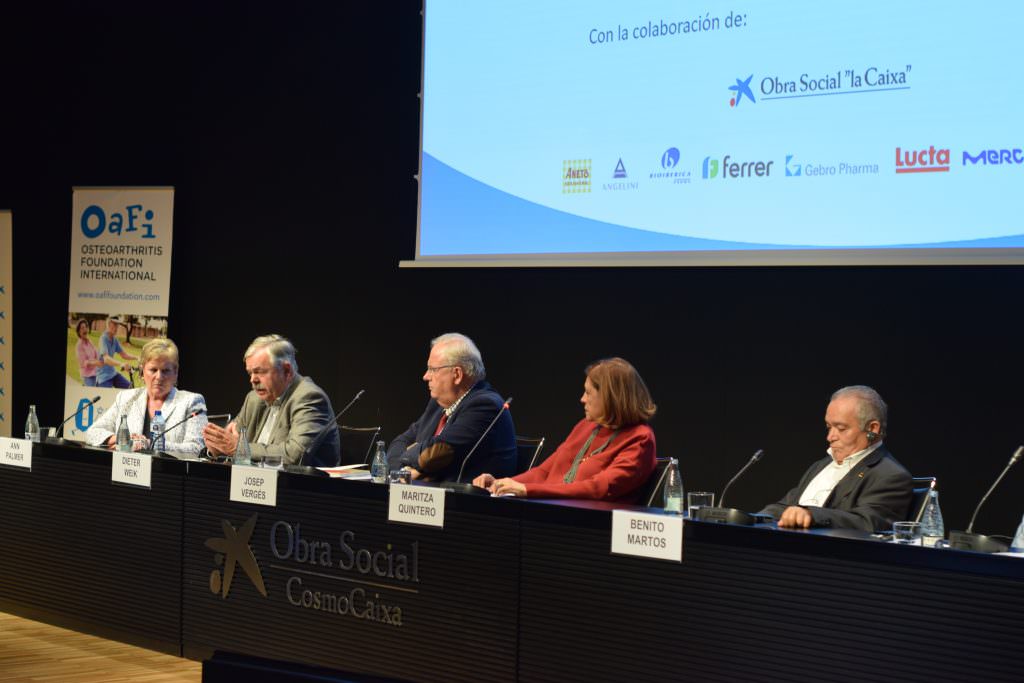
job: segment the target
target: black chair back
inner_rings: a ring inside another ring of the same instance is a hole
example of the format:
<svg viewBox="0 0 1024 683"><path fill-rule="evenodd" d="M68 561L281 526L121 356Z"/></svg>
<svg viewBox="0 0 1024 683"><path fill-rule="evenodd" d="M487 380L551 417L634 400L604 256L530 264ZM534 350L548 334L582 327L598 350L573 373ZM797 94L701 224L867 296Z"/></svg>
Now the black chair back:
<svg viewBox="0 0 1024 683"><path fill-rule="evenodd" d="M645 483L637 490L636 500L638 504L650 507L663 507L663 494L664 482L670 458L657 458L656 466Z"/></svg>
<svg viewBox="0 0 1024 683"><path fill-rule="evenodd" d="M369 463L373 454L374 445L381 431L381 426L369 427L354 427L341 425L339 429L340 443L340 465L346 465L364 463Z"/></svg>
<svg viewBox="0 0 1024 683"><path fill-rule="evenodd" d="M517 473L521 473L540 464L544 460L539 458L545 442L545 437L536 438L516 435L517 463Z"/></svg>

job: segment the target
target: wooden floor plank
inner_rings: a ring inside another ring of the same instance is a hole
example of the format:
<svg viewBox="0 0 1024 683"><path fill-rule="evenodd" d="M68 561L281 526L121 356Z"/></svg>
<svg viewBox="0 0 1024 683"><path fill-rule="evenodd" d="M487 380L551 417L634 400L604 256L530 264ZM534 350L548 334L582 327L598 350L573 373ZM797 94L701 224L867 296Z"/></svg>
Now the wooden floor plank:
<svg viewBox="0 0 1024 683"><path fill-rule="evenodd" d="M199 683L201 679L201 663L61 628L0 612L0 680L4 683Z"/></svg>

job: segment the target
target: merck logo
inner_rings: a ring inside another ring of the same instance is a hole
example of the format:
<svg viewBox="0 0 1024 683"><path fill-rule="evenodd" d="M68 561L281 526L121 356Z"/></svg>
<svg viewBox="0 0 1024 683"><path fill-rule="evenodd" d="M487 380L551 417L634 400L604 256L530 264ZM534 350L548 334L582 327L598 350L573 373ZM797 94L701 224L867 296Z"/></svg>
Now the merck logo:
<svg viewBox="0 0 1024 683"><path fill-rule="evenodd" d="M944 172L950 171L950 149L937 149L932 145L928 149L916 150L903 150L899 147L896 148L896 166L895 170L896 174L909 173Z"/></svg>

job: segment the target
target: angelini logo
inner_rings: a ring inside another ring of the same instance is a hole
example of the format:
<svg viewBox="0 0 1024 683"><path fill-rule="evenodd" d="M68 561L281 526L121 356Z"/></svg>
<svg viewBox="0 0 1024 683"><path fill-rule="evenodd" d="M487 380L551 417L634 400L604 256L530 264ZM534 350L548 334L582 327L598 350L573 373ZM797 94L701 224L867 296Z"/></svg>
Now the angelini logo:
<svg viewBox="0 0 1024 683"><path fill-rule="evenodd" d="M916 150L903 150L899 147L896 148L896 173L948 172L950 168L950 149L936 149L933 145L926 149Z"/></svg>

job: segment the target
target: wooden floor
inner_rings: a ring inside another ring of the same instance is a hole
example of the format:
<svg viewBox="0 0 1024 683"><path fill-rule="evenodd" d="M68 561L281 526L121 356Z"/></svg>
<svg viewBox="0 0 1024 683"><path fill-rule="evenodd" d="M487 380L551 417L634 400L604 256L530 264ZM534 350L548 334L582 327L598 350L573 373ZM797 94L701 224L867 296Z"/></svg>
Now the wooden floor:
<svg viewBox="0 0 1024 683"><path fill-rule="evenodd" d="M201 663L64 629L0 612L0 681L32 683L199 683L201 679Z"/></svg>

